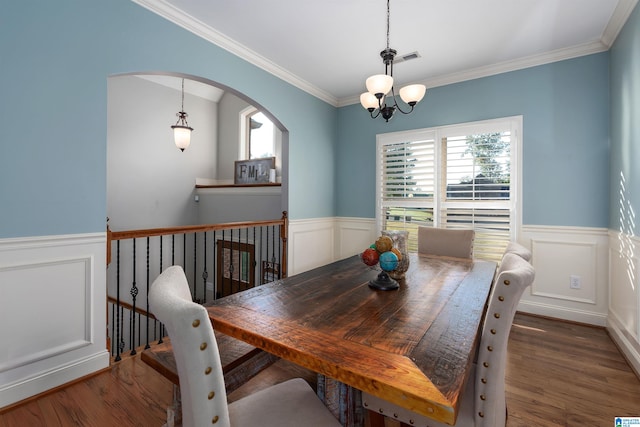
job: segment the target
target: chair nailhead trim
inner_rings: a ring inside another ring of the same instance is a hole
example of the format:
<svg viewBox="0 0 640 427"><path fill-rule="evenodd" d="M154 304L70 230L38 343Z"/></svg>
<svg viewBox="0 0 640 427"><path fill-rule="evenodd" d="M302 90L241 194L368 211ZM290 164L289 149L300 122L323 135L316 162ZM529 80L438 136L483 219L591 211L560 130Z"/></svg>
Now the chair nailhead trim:
<svg viewBox="0 0 640 427"><path fill-rule="evenodd" d="M487 348L488 351L491 352L493 351L493 347L489 345Z"/></svg>
<svg viewBox="0 0 640 427"><path fill-rule="evenodd" d="M393 414L394 418L398 418L400 416L396 413Z"/></svg>
<svg viewBox="0 0 640 427"><path fill-rule="evenodd" d="M492 329L490 330L491 334L495 334L494 335L496 334L496 330L494 329Z"/></svg>
<svg viewBox="0 0 640 427"><path fill-rule="evenodd" d="M499 301L503 302L504 301L504 297L502 296L500 296L498 297Z"/></svg>
<svg viewBox="0 0 640 427"><path fill-rule="evenodd" d="M194 327L198 327L200 325L200 321L199 319L195 319L192 323L193 328Z"/></svg>
<svg viewBox="0 0 640 427"><path fill-rule="evenodd" d="M208 343L204 342L200 345L200 350L202 351L206 349L207 348L207 344Z"/></svg>
<svg viewBox="0 0 640 427"><path fill-rule="evenodd" d="M383 414L384 412L383 408L379 408L379 413Z"/></svg>
<svg viewBox="0 0 640 427"><path fill-rule="evenodd" d="M412 426L413 425L415 424L415 421L412 419L410 419L409 422Z"/></svg>
<svg viewBox="0 0 640 427"><path fill-rule="evenodd" d="M211 367L207 367L205 370L205 375L209 375L211 373L212 369Z"/></svg>
<svg viewBox="0 0 640 427"><path fill-rule="evenodd" d="M484 385L485 384L487 383L487 380L484 378L482 378L481 381Z"/></svg>
<svg viewBox="0 0 640 427"><path fill-rule="evenodd" d="M215 393L216 392L213 391L209 392L208 397L209 400L213 399L215 397Z"/></svg>
<svg viewBox="0 0 640 427"><path fill-rule="evenodd" d="M507 278L507 280L504 280L504 284L507 286L511 285L510 284L510 282Z"/></svg>
<svg viewBox="0 0 640 427"><path fill-rule="evenodd" d="M212 424L214 424L218 422L219 418L217 415L212 419Z"/></svg>
<svg viewBox="0 0 640 427"><path fill-rule="evenodd" d="M495 318L499 319L500 318L500 314L499 313L495 313L494 316Z"/></svg>
<svg viewBox="0 0 640 427"><path fill-rule="evenodd" d="M486 396L484 395L480 395L480 399L484 401L485 399L486 401Z"/></svg>
<svg viewBox="0 0 640 427"><path fill-rule="evenodd" d="M489 367L489 363L487 362L483 362L483 366L487 368Z"/></svg>
<svg viewBox="0 0 640 427"><path fill-rule="evenodd" d="M480 417L484 417L484 413L483 412L479 412L478 414Z"/></svg>

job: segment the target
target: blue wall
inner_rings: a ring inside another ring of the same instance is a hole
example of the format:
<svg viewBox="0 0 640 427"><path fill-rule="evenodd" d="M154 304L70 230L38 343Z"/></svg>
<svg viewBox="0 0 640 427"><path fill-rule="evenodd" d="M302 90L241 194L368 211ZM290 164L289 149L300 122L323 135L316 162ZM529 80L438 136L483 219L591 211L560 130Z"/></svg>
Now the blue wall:
<svg viewBox="0 0 640 427"><path fill-rule="evenodd" d="M333 161L335 154L337 109L211 44L127 0L66 0L54 1L22 0L18 2L3 1L0 16L0 124L3 131L0 148L0 238L68 234L105 231L106 217L106 163L107 77L114 74L143 71L163 71L184 73L211 79L242 92L273 113L290 132L289 145L290 174L289 205L291 219L335 216Z"/></svg>
<svg viewBox="0 0 640 427"><path fill-rule="evenodd" d="M604 227L608 226L608 214L609 98L609 53L602 53L431 89L413 113L407 116L397 115L387 124L380 117L374 121L359 104L341 108L338 116L337 211L339 216L375 218L375 134L519 115L523 115L523 223L534 225Z"/></svg>
<svg viewBox="0 0 640 427"><path fill-rule="evenodd" d="M639 164L640 150L633 146L639 141L640 59L638 6L624 28L612 51L432 89L411 116L396 116L390 124L372 120L359 105L335 108L199 38L127 0L62 0L55 2L24 0L17 2L4 1L0 22L0 123L4 132L0 144L0 238L66 234L104 231L106 215L106 134L107 76L138 71L169 71L204 77L239 90L272 112L289 131L289 205L291 219L339 216L375 217L375 134L515 115L524 115L523 224L620 228L618 195L620 176L624 176L628 212L640 212L640 177L631 165Z"/></svg>
<svg viewBox="0 0 640 427"><path fill-rule="evenodd" d="M640 230L640 218L636 218L640 212L640 149L640 6L637 6L611 49L611 158L610 219L609 228L638 236Z"/></svg>

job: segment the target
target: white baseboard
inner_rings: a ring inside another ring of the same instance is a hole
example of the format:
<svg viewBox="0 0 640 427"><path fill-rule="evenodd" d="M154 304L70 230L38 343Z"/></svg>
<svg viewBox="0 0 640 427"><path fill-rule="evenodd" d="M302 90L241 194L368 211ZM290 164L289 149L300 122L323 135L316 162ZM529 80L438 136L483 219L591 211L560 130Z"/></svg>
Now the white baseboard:
<svg viewBox="0 0 640 427"><path fill-rule="evenodd" d="M110 355L106 349L95 354L68 363L64 365L56 366L50 370L41 372L31 377L25 378L13 383L0 386L0 408L7 406L57 387L108 367L110 362Z"/></svg>
<svg viewBox="0 0 640 427"><path fill-rule="evenodd" d="M640 378L640 342L637 341L626 332L625 328L623 328L621 323L613 313L610 314L607 320L607 329L610 335L622 352L627 360L630 364L638 377Z"/></svg>
<svg viewBox="0 0 640 427"><path fill-rule="evenodd" d="M521 301L518 306L518 311L531 314L565 320L599 326L606 326L607 318L605 314L583 310L579 310L567 307L563 307L559 305L546 304L530 301Z"/></svg>

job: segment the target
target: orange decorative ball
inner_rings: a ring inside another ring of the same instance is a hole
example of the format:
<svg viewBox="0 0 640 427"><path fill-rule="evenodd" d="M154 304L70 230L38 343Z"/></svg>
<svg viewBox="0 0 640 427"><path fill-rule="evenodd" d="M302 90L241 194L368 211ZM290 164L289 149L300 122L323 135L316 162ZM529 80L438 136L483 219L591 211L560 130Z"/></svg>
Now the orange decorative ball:
<svg viewBox="0 0 640 427"><path fill-rule="evenodd" d="M387 252L391 250L393 246L393 240L388 236L380 236L376 241L375 246L376 244L376 250L380 253L382 253Z"/></svg>
<svg viewBox="0 0 640 427"><path fill-rule="evenodd" d="M403 257L402 256L401 252L396 248L395 247L391 249L391 253L392 252L397 255L398 261L401 261Z"/></svg>

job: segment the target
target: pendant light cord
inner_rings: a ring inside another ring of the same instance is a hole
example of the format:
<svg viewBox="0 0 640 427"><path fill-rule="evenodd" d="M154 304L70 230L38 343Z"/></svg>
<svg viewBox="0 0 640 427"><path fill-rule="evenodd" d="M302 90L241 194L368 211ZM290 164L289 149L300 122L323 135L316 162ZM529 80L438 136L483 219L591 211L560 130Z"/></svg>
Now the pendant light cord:
<svg viewBox="0 0 640 427"><path fill-rule="evenodd" d="M181 111L184 112L184 77L182 80L182 96L181 107Z"/></svg>
<svg viewBox="0 0 640 427"><path fill-rule="evenodd" d="M387 51L390 47L390 35L389 37L390 31L390 0L387 0L387 47Z"/></svg>

